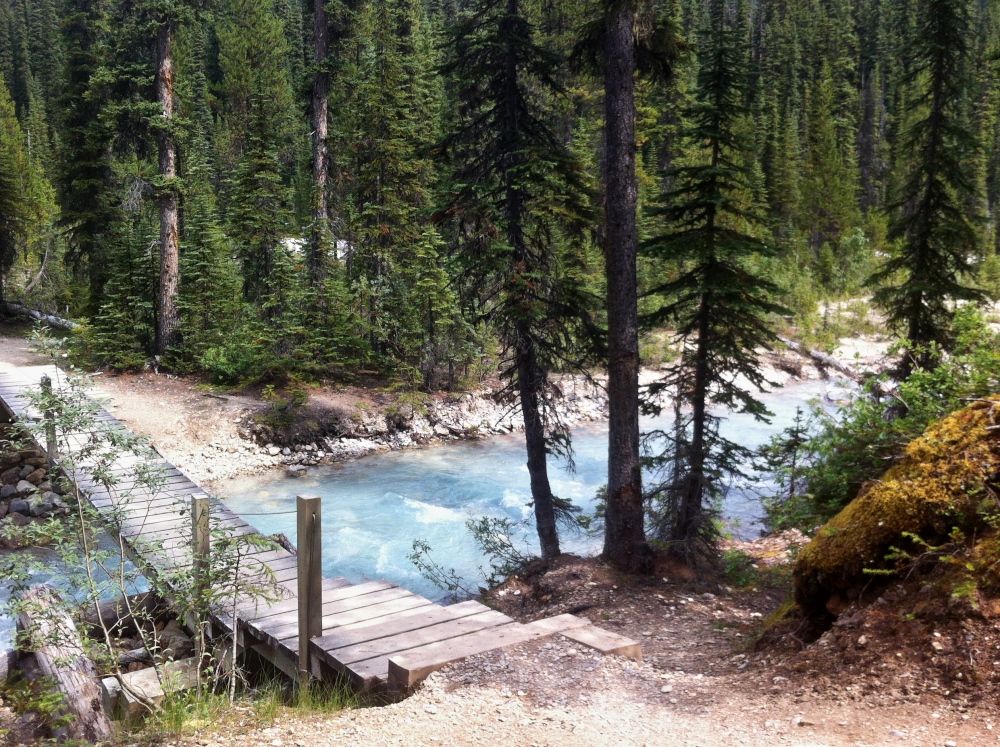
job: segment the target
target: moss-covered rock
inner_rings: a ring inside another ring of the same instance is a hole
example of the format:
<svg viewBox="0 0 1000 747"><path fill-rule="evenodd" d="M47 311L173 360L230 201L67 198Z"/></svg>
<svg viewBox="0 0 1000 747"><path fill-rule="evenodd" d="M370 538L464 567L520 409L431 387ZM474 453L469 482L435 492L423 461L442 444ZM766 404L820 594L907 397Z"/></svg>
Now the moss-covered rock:
<svg viewBox="0 0 1000 747"><path fill-rule="evenodd" d="M956 529L971 539L969 557L975 567L987 568L989 563L979 564L976 555L985 562L996 550L996 507L992 487L1000 473L1000 429L993 430L1000 422L1000 396L977 401L937 422L906 447L903 459L888 470L883 477L864 486L856 499L828 523L800 553L794 569L795 601L811 616L835 615L877 578L864 570L893 568L895 561L885 559L893 546L917 556L928 547L907 537L906 533L920 537L928 545L936 546L949 541Z"/></svg>

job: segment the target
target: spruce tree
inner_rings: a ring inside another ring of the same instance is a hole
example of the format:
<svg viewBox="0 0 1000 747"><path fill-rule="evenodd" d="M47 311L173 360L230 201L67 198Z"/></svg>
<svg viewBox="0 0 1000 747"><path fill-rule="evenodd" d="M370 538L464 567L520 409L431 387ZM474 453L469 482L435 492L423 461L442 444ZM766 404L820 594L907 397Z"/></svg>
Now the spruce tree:
<svg viewBox="0 0 1000 747"><path fill-rule="evenodd" d="M621 570L634 573L648 568L652 552L645 537L639 434L639 367L637 248L638 237L637 216L638 182L636 167L636 114L635 81L637 71L655 78L669 78L676 51L675 32L668 17L655 17L656 8L642 7L643 17L639 17L640 4L632 1L606 0L600 3L598 16L586 26L573 54L576 58L601 74L604 88L604 228L608 333L609 452L604 554L610 563Z"/></svg>
<svg viewBox="0 0 1000 747"><path fill-rule="evenodd" d="M237 161L231 179L228 213L230 235L234 240L242 269L244 298L273 320L289 309L293 278L291 261L284 243L290 229L289 192L281 156L287 147L292 97L285 60L288 53L283 24L266 0L230 0L219 29L220 60L227 99L226 126L232 139Z"/></svg>
<svg viewBox="0 0 1000 747"><path fill-rule="evenodd" d="M931 344L946 344L950 336L951 304L956 301L981 301L985 295L966 280L976 267L977 235L969 209L976 201L974 181L966 165L975 145L963 108L966 103L970 29L968 5L964 0L920 0L916 31L907 59L908 69L904 82L916 92L909 106L918 114L901 137L900 150L906 169L893 204L889 238L898 243L898 250L868 281L877 288L873 299L887 314L888 322L904 334L909 348L900 365L900 374L907 377L914 367L932 365Z"/></svg>
<svg viewBox="0 0 1000 747"><path fill-rule="evenodd" d="M0 75L0 305L7 299L5 293L8 274L16 258L24 211L23 206L21 170L24 165L22 134L15 113L14 106L3 78Z"/></svg>
<svg viewBox="0 0 1000 747"><path fill-rule="evenodd" d="M658 528L661 540L669 541L672 551L692 563L711 540L710 502L721 490L723 477L739 472L739 462L749 452L718 434L719 418L711 413L711 407L726 407L765 419L766 409L740 381L758 389L765 384L757 351L777 339L767 323L767 315L782 310L770 299L778 289L754 270L754 259L767 251L765 244L747 231L762 220L738 197L748 189L752 175L746 159L752 148L738 126L745 115L746 70L740 51L741 28L730 0L710 0L707 11L707 28L699 46L700 66L695 104L686 113L694 163L673 169L673 189L665 195L661 212L669 227L667 232L643 243L648 254L680 263L680 274L649 291L663 299L664 305L646 319L646 323L674 325L680 357L661 382L650 388L653 397L666 391L691 409L683 418L664 463L668 465L666 480L649 492L668 505L667 521Z"/></svg>
<svg viewBox="0 0 1000 747"><path fill-rule="evenodd" d="M65 229L68 244L67 259L76 270L87 277L89 296L85 309L93 314L99 308L108 273L105 236L114 215L110 195L113 177L111 165L111 136L105 115L107 100L103 87L98 83L105 49L103 41L106 30L105 0L68 0L62 30L66 62L61 94L57 106L60 134L55 180L60 211L60 221Z"/></svg>
<svg viewBox="0 0 1000 747"><path fill-rule="evenodd" d="M568 447L568 434L554 416L550 375L556 367L578 367L586 357L580 351L595 330L591 315L595 304L580 281L582 231L589 217L588 200L580 169L553 128L542 101L564 93L558 82L558 59L536 43L535 32L517 0L479 0L452 31L453 58L445 69L457 79L460 108L455 129L442 146L455 163L456 191L448 211L459 216L456 231L464 274L475 294L478 314L496 330L503 346L504 396L519 403L524 423L527 458L536 526L543 560L552 559L560 553L556 519L558 502L549 482L546 458L551 449Z"/></svg>

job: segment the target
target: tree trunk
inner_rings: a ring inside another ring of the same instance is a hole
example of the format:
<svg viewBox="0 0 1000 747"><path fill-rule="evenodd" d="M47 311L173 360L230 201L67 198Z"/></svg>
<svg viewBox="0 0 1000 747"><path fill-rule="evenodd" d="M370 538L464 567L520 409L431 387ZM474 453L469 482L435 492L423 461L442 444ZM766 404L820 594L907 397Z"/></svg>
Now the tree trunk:
<svg viewBox="0 0 1000 747"><path fill-rule="evenodd" d="M527 459L537 532L540 543L542 560L549 560L561 554L557 530L553 496L547 472L545 433L539 403L539 390L542 384L542 377L535 360L534 342L526 325L522 325L518 330L517 355L518 386L524 425Z"/></svg>
<svg viewBox="0 0 1000 747"><path fill-rule="evenodd" d="M641 572L648 566L650 551L645 538L639 449L638 384L639 365L636 262L637 242L636 213L637 195L634 86L634 10L629 2L616 3L608 22L605 60L606 224L607 305L609 333L608 393L609 401L609 457L604 557L614 566L626 572Z"/></svg>
<svg viewBox="0 0 1000 747"><path fill-rule="evenodd" d="M108 739L112 734L112 724L103 709L103 702L96 669L84 651L75 625L67 612L57 591L49 586L41 585L30 588L23 596L24 606L18 617L19 627L30 641L38 664L45 676L52 678L65 697L67 708L75 717L68 727L68 735L71 739L87 742L96 742Z"/></svg>
<svg viewBox="0 0 1000 747"><path fill-rule="evenodd" d="M327 254L330 248L330 237L327 186L329 169L329 160L327 140L328 129L329 74L325 68L329 47L329 30L324 0L313 0L314 27L313 40L313 62L314 66L312 100L313 130L313 200L312 233L309 250L308 263L311 281L317 285L323 282L326 274Z"/></svg>
<svg viewBox="0 0 1000 747"><path fill-rule="evenodd" d="M672 540L679 544L681 556L690 560L692 556L692 543L697 540L701 530L703 511L703 503L706 485L705 465L707 460L706 428L708 415L707 404L710 377L708 340L710 328L711 298L706 294L701 297L698 321L698 337L696 345L692 405L692 435L690 449L690 458Z"/></svg>
<svg viewBox="0 0 1000 747"><path fill-rule="evenodd" d="M177 302L179 279L178 202L175 184L177 173L176 145L171 130L174 106L174 86L172 52L173 22L167 18L159 27L157 35L157 61L156 96L162 110L163 121L158 133L159 169L163 183L159 199L160 225L160 265L159 304L157 322L156 349L157 355L164 355L170 347L176 344L179 325L179 313Z"/></svg>

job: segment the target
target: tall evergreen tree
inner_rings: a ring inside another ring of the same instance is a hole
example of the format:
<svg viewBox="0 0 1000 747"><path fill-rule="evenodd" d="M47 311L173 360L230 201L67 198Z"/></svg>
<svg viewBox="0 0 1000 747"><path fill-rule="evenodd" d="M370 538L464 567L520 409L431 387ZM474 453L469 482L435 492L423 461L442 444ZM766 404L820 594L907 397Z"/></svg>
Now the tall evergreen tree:
<svg viewBox="0 0 1000 747"><path fill-rule="evenodd" d="M927 366L933 360L927 346L948 341L951 315L949 303L960 300L980 301L984 294L967 283L966 276L976 269L977 237L969 207L975 204L974 181L966 165L975 145L965 113L969 59L970 27L968 5L964 0L921 0L905 81L915 92L910 105L917 114L901 138L900 154L907 160L905 174L895 199L889 237L899 243L899 249L869 280L877 289L873 299L886 311L890 324L904 332L910 349L901 364L901 375L906 376L917 366Z"/></svg>
<svg viewBox="0 0 1000 747"><path fill-rule="evenodd" d="M665 463L669 465L667 480L650 492L665 500L669 510L659 538L670 542L672 551L692 562L703 545L699 540L712 540L708 509L711 498L719 494L723 476L739 471L739 463L749 452L718 434L719 418L711 414L712 405L749 413L762 420L767 410L739 381L746 380L758 390L764 383L757 348L767 346L777 338L766 322L767 315L782 309L770 300L778 288L753 271L753 260L767 248L745 228L762 221L739 196L749 188L753 176L746 162L752 147L739 130L745 111L746 70L741 52L741 30L732 0L710 0L707 11L707 28L698 48L701 61L695 104L686 112L694 163L673 169L674 187L666 196L662 212L668 223L669 231L644 243L645 252L680 263L681 274L651 290L666 301L647 321L675 326L680 356L663 381L651 388L653 396L668 390L678 401L690 406L690 415L678 430Z"/></svg>
<svg viewBox="0 0 1000 747"><path fill-rule="evenodd" d="M310 275L313 283L320 283L324 280L332 246L329 222L328 188L329 174L329 150L328 145L330 77L329 68L330 32L325 0L313 0L313 71L311 107L312 121L312 156L313 180L312 221L308 260Z"/></svg>
<svg viewBox="0 0 1000 747"><path fill-rule="evenodd" d="M57 194L61 213L60 220L67 232L69 262L88 276L89 299L85 310L94 313L100 305L102 292L108 273L105 236L113 217L110 192L112 184L110 145L111 138L105 114L107 99L99 81L103 56L107 53L102 41L106 30L106 11L104 0L68 0L62 33L66 62L61 96L58 101L60 137L56 173Z"/></svg>
<svg viewBox="0 0 1000 747"><path fill-rule="evenodd" d="M536 33L517 0L478 0L452 32L453 57L446 70L458 79L460 108L456 129L444 143L444 149L456 163L456 192L448 211L458 215L459 248L466 277L477 294L479 314L498 331L504 350L505 396L518 402L524 420L527 461L537 531L543 559L550 560L560 554L557 524L558 501L549 482L546 458L550 450L568 447L568 433L554 416L550 373L556 367L578 367L587 355L580 350L594 336L593 303L580 279L584 270L579 243L589 216L588 201L580 169L555 132L542 102L564 93L557 81L559 59L536 43Z"/></svg>
<svg viewBox="0 0 1000 747"><path fill-rule="evenodd" d="M651 552L645 537L639 437L639 371L637 249L638 234L637 221L638 180L636 170L636 114L635 79L637 72L668 78L675 53L674 31L668 17L657 17L655 8L643 7L644 15L640 18L638 2L605 0L600 5L600 15L586 27L574 54L602 74L604 91L604 249L606 268L608 335L609 455L604 555L610 563L621 570L635 572L648 568Z"/></svg>
<svg viewBox="0 0 1000 747"><path fill-rule="evenodd" d="M0 305L6 300L5 289L8 274L15 260L18 248L18 241L22 228L23 214L21 172L25 165L21 129L16 117L13 103L3 78L0 75Z"/></svg>
<svg viewBox="0 0 1000 747"><path fill-rule="evenodd" d="M228 213L230 229L242 267L244 298L273 319L288 309L293 278L290 258L284 242L290 230L289 193L281 158L282 150L287 147L288 119L291 113L292 95L284 60L288 53L283 24L266 0L230 0L219 29L220 60L227 98L226 126L234 141L237 163L232 179Z"/></svg>

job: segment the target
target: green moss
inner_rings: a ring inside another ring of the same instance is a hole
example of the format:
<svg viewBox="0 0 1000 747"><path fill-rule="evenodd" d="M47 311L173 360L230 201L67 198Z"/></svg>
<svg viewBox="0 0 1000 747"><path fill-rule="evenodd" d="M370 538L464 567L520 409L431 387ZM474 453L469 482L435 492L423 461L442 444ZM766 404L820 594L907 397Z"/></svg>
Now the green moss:
<svg viewBox="0 0 1000 747"><path fill-rule="evenodd" d="M953 529L989 531L981 511L984 487L1000 472L1000 447L996 431L986 429L1000 422L1000 396L978 401L936 422L906 447L903 459L880 478L865 485L855 500L824 526L798 556L794 571L796 600L807 612L821 612L832 597L851 598L872 579L863 569L887 567L886 555L893 545L907 550L905 534L916 535L932 544L946 540Z"/></svg>

